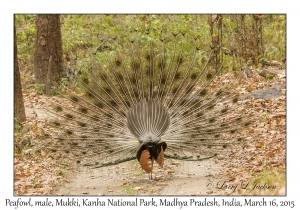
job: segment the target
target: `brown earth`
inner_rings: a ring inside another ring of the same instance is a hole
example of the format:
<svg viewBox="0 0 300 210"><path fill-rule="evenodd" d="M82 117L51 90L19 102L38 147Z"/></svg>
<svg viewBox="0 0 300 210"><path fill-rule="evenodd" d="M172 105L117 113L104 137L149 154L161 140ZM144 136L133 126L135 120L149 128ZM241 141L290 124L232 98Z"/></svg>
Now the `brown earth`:
<svg viewBox="0 0 300 210"><path fill-rule="evenodd" d="M207 160L200 162L190 162L178 161L174 162L170 160L166 160L166 165L163 170L155 166L153 174L153 180L149 180L148 174L144 173L139 167L138 162L135 160L129 162L123 163L116 166L111 166L99 169L87 170L82 170L70 177L70 182L58 187L54 193L56 195L140 195L198 195L219 194L222 192L214 191L212 189L210 183L217 183L219 180L216 174L220 169L219 164L214 164L212 160Z"/></svg>

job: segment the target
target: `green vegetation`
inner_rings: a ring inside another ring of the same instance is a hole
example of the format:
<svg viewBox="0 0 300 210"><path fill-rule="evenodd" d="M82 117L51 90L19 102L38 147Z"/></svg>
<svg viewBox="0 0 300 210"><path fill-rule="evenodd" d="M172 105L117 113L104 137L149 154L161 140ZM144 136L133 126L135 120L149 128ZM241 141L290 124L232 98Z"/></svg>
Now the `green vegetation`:
<svg viewBox="0 0 300 210"><path fill-rule="evenodd" d="M45 86L45 84L33 84L33 86L37 93L41 95L44 94Z"/></svg>
<svg viewBox="0 0 300 210"><path fill-rule="evenodd" d="M136 190L134 188L136 187L129 185L125 185L124 187L123 185L123 190L126 194L127 195L131 196L135 195Z"/></svg>
<svg viewBox="0 0 300 210"><path fill-rule="evenodd" d="M59 94L57 93L61 93L65 92L70 81L69 82L69 78L62 78L61 77L60 82L58 87L54 86L51 86L51 88L50 92L52 96Z"/></svg>
<svg viewBox="0 0 300 210"><path fill-rule="evenodd" d="M194 40L197 47L205 55L204 62L208 57L206 56L211 54L213 58L212 65L220 66L222 63L224 69L235 71L246 65L254 65L258 66L263 65L264 62L272 60L280 60L285 57L286 51L286 15L280 15L211 15L204 15L61 15L61 25L64 60L70 62L70 71L75 71L79 69L82 71L91 63L90 56L96 52L118 48L118 45L124 45L137 37L143 42L151 40L158 42L163 39L167 42L171 39L182 37L188 40ZM22 79L28 80L33 73L33 57L36 32L35 21L35 15L15 15L16 22L19 64L21 72ZM34 87L40 93L42 93L42 87L36 84ZM104 55L97 55L100 61L105 59ZM60 91L65 91L61 85Z"/></svg>
<svg viewBox="0 0 300 210"><path fill-rule="evenodd" d="M250 187L255 189L252 189L248 192L250 196L251 195L261 195L259 194L268 195L277 195L279 190L283 187L285 187L286 181L286 174L285 169L278 169L272 168L270 169L264 168L261 173L259 173L256 177L254 174L254 178L252 178L249 184ZM261 186L267 186L270 188L268 189L264 189L263 187L263 190L259 188Z"/></svg>
<svg viewBox="0 0 300 210"><path fill-rule="evenodd" d="M22 128L22 127L18 122L18 121L16 117L14 120L14 133L17 133L21 132Z"/></svg>

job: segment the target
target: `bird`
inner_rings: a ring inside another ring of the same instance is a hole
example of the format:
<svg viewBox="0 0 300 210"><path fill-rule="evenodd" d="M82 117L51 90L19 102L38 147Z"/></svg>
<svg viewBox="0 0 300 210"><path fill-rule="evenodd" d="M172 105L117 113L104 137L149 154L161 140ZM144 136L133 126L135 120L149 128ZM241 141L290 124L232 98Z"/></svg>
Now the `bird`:
<svg viewBox="0 0 300 210"><path fill-rule="evenodd" d="M55 97L49 97L46 110L54 116L48 122L49 129L43 135L48 141L42 145L50 152L61 152L67 154L69 159L74 161L78 165L93 168L105 167L136 159L144 171L149 174L149 179L152 180L153 167L155 162L163 168L165 158L189 161L199 161L211 158L221 154L228 145L236 144L245 138L245 132L238 132L247 128L251 123L243 105L239 101L239 94L236 88L240 85L241 77L233 74L223 72L222 67L216 68L210 65L212 56L208 55L193 40L177 39L157 42L152 40L138 39L124 43L113 43L109 46L89 54L89 61L83 63L74 79L76 87L65 86L66 91Z"/></svg>

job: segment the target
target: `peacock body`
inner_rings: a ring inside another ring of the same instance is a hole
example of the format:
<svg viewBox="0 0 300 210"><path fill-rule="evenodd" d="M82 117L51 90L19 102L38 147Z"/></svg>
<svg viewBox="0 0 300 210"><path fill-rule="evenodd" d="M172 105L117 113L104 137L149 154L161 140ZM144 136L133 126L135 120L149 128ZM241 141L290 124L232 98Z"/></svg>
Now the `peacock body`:
<svg viewBox="0 0 300 210"><path fill-rule="evenodd" d="M67 88L66 92L57 97L50 98L47 110L55 116L49 124L52 128L45 133L45 137L49 138L44 146L52 152L63 152L78 164L95 168L117 164L135 159L139 161L143 170L152 176L153 162L155 161L163 167L165 157L190 161L197 161L217 156L226 146L239 142L245 135L241 130L249 125L244 108L238 99L236 88L240 82L240 77L229 74L224 74L221 67L217 69L209 67L210 59L206 54L196 47L193 41L188 42L177 39L174 43L163 41L159 43L154 43L150 41L134 41L121 45L113 45L91 54L91 62L82 66L76 77L77 88Z"/></svg>

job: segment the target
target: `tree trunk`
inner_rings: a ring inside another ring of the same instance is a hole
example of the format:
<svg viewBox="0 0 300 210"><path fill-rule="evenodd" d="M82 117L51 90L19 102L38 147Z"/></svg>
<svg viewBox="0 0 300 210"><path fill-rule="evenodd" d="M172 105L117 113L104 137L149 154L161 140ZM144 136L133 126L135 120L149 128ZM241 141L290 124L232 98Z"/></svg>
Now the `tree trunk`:
<svg viewBox="0 0 300 210"><path fill-rule="evenodd" d="M17 122L20 123L25 121L26 119L25 110L23 100L22 90L21 83L20 74L18 65L17 50L17 43L16 30L14 26L14 118L17 119Z"/></svg>
<svg viewBox="0 0 300 210"><path fill-rule="evenodd" d="M45 84L48 90L53 81L58 81L61 76L63 71L62 62L62 46L60 24L60 19L59 15L37 15L36 20L37 36L36 36L34 56L34 67L35 83L41 84Z"/></svg>

